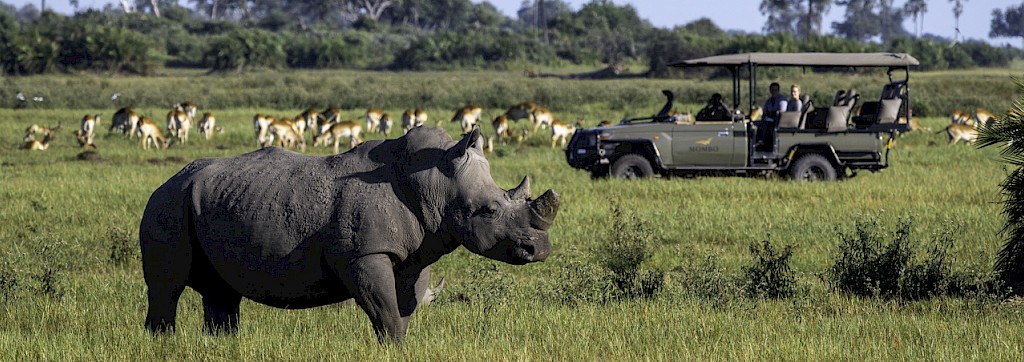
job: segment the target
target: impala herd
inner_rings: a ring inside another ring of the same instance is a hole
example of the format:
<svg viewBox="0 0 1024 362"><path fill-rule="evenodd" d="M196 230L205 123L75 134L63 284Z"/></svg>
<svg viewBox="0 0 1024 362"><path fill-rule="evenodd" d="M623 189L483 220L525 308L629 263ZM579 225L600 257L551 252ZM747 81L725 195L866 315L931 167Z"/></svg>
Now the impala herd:
<svg viewBox="0 0 1024 362"><path fill-rule="evenodd" d="M322 111L310 108L292 118L259 113L253 116L253 128L257 147L277 146L305 151L307 144L307 131L313 146L333 147L334 153L338 153L343 140L347 142L347 147L352 148L362 142L364 133L377 133L388 139L396 127L395 120L389 113L373 106L360 116L365 119L365 123L357 119L342 120L342 110L336 107L330 107ZM223 132L223 128L216 125L216 119L212 112L204 112L197 124L196 117L198 107L193 101L175 104L166 116L166 128L162 128L152 119L128 107L117 110L112 116L108 132L118 132L131 139L138 138L140 147L147 150L152 147L165 150L173 143L188 144L190 132L194 126L207 142L216 134ZM505 143L513 140L520 143L539 129L551 128L551 147L560 144L564 147L568 139L580 124L570 125L554 118L550 110L533 102L524 102L513 106L493 120L494 135L488 138L487 149L492 149L495 141ZM26 130L24 150L46 150L61 124L51 128L34 124ZM81 147L95 149L95 129L101 122L100 114L87 114L82 118L80 128L73 131ZM450 121L459 123L463 132L468 132L477 126L483 114L483 107L477 104L471 104L457 110ZM429 115L421 108L409 108L401 113L400 125L403 134L426 123ZM509 121L516 122L527 119L531 125L518 131L509 126ZM434 125L441 126L439 118Z"/></svg>
<svg viewBox="0 0 1024 362"><path fill-rule="evenodd" d="M375 133L389 139L395 126L395 119L381 108L371 107L361 114L365 122L355 119L342 120L342 109L330 107L322 111L311 107L292 118L259 113L253 116L254 135L257 147L276 146L306 151L308 133L313 146L333 147L334 153L339 153L343 139L351 149L362 142L364 133ZM166 128L162 128L152 119L128 107L117 110L111 118L109 132L120 132L130 139L138 138L141 149L153 148L166 149L174 142L184 145L189 142L189 133L194 126L207 142L224 129L218 126L212 112L204 112L199 121L195 121L198 107L194 102L188 101L173 105L166 117ZM534 102L523 102L512 106L491 120L493 135L488 137L487 148L491 150L495 141L505 143L512 141L519 143L540 130L550 129L550 143L552 148L559 146L564 148L569 138L581 124L582 120L572 124L556 119L549 109ZM999 119L985 109L979 108L972 113L957 109L951 114L951 123L944 130L951 145L963 140L970 144L976 140L978 126L994 122ZM47 150L61 124L51 127L33 125L26 129L23 150ZM485 110L478 104L470 104L456 110L450 121L459 123L461 131L465 133L478 126ZM97 148L94 143L96 128L101 122L100 114L87 114L81 120L79 129L72 131L82 148ZM401 113L401 129L403 133L427 123L428 115L422 108L409 108ZM926 131L914 118L908 122L913 131ZM529 122L528 127L516 128L510 124L524 119ZM609 126L612 122L604 121L597 126ZM442 119L437 119L434 125L439 127Z"/></svg>

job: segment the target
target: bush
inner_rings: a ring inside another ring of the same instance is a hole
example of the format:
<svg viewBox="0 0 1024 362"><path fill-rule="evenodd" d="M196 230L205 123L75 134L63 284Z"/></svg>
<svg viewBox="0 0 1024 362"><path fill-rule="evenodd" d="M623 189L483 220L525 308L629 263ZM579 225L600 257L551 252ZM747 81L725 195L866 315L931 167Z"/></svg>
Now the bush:
<svg viewBox="0 0 1024 362"><path fill-rule="evenodd" d="M879 235L877 220L857 221L854 232L849 234L836 228L840 239L839 252L832 267L828 270L828 277L833 286L840 291L860 296L880 297L887 299L918 300L946 294L949 285L956 280L952 275L947 259L948 239L922 253L918 249L918 244L911 236L912 221L908 219L900 219L898 229L890 235ZM889 238L890 242L882 241Z"/></svg>
<svg viewBox="0 0 1024 362"><path fill-rule="evenodd" d="M453 283L446 287L450 292L442 293L439 298L443 302L460 302L470 304L486 303L484 308L490 308L494 305L509 302L514 285L514 279L508 274L499 270L496 264L488 262L473 272L474 278L461 284Z"/></svg>
<svg viewBox="0 0 1024 362"><path fill-rule="evenodd" d="M110 232L111 245L110 250L109 261L116 266L122 267L140 259L140 251L137 238L133 238L131 234L125 230L119 227L113 227Z"/></svg>
<svg viewBox="0 0 1024 362"><path fill-rule="evenodd" d="M710 301L715 305L724 305L742 296L743 291L742 284L736 276L727 274L719 265L717 255L711 255L704 259L700 264L678 269L673 273L675 285L681 288L683 296L704 299Z"/></svg>
<svg viewBox="0 0 1024 362"><path fill-rule="evenodd" d="M613 283L611 274L599 265L582 261L570 260L560 268L554 278L546 281L543 295L545 299L561 304L572 306L583 304L601 304L609 302L618 298L617 286Z"/></svg>
<svg viewBox="0 0 1024 362"><path fill-rule="evenodd" d="M204 56L205 65L215 71L241 71L247 68L271 68L276 69L285 66L286 54L284 50L284 43L279 35L263 30L249 30L241 29L216 37L210 41L210 45Z"/></svg>
<svg viewBox="0 0 1024 362"><path fill-rule="evenodd" d="M796 277L789 264L792 253L792 245L787 245L778 251L771 243L770 238L759 243L755 242L750 245L750 251L754 258L753 264L743 267L745 285L744 289L748 297L755 298L764 297L774 299L787 298L793 296L796 291Z"/></svg>
<svg viewBox="0 0 1024 362"><path fill-rule="evenodd" d="M624 213L620 200L614 197L611 201L611 239L604 243L598 251L599 255L599 264L610 272L611 279L620 294L625 298L644 297L652 297L664 286L664 272L644 269L644 263L652 256L651 246L654 235L647 221L632 214Z"/></svg>

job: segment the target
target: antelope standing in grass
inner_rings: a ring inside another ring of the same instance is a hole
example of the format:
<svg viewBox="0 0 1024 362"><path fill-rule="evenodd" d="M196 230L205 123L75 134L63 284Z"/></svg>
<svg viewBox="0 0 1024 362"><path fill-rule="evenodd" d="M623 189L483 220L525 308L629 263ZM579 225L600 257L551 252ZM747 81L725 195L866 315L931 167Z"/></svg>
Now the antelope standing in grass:
<svg viewBox="0 0 1024 362"><path fill-rule="evenodd" d="M385 138L389 137L391 131L393 127L393 120L388 113L382 113L379 123L379 127L378 132L384 134Z"/></svg>
<svg viewBox="0 0 1024 362"><path fill-rule="evenodd" d="M151 144L160 149L166 149L170 144L170 139L164 136L160 128L155 121L148 117L143 116L139 119L137 127L136 127L142 148L148 150Z"/></svg>
<svg viewBox="0 0 1024 362"><path fill-rule="evenodd" d="M175 109L179 109L186 113L190 118L194 120L196 115L197 110L197 106L194 102L190 101L179 103L174 106Z"/></svg>
<svg viewBox="0 0 1024 362"><path fill-rule="evenodd" d="M356 120L349 120L331 124L326 130L314 139L314 145L323 144L325 147L329 141L333 140L333 145L334 153L339 153L339 145L341 137L349 137L349 148L353 148L361 142L360 136L361 127Z"/></svg>
<svg viewBox="0 0 1024 362"><path fill-rule="evenodd" d="M209 141L212 137L216 127L216 121L214 115L210 112L205 112L199 125L198 131L204 135L206 141Z"/></svg>
<svg viewBox="0 0 1024 362"><path fill-rule="evenodd" d="M110 132L117 130L119 131L131 139L135 137L137 125L140 115L129 107L124 107L115 112L112 117L110 126L108 130Z"/></svg>
<svg viewBox="0 0 1024 362"><path fill-rule="evenodd" d="M953 123L946 127L944 131L945 131L949 139L949 144L956 144L959 140L963 140L968 143L972 143L976 140L978 135L977 128L977 124L971 124L973 125Z"/></svg>
<svg viewBox="0 0 1024 362"><path fill-rule="evenodd" d="M402 114L401 118L402 120L402 128L404 133L408 133L411 130L416 127L417 120L415 118L415 114L414 110L410 109L406 109Z"/></svg>
<svg viewBox="0 0 1024 362"><path fill-rule="evenodd" d="M181 105L177 105L174 110L170 111L167 115L167 126L171 136L178 138L179 142L183 144L187 143L189 133L193 125L193 118Z"/></svg>
<svg viewBox="0 0 1024 362"><path fill-rule="evenodd" d="M380 123L382 119L385 114L383 110L374 107L367 110L365 115L366 123L366 128L368 132L372 133L377 132L381 132Z"/></svg>
<svg viewBox="0 0 1024 362"><path fill-rule="evenodd" d="M253 118L253 125L258 147L265 147L270 145L273 141L273 136L269 132L270 124L277 119L273 116L257 113Z"/></svg>
<svg viewBox="0 0 1024 362"><path fill-rule="evenodd" d="M427 114L423 109L419 108L415 108L414 112L415 120L416 121L414 127L419 127L423 125L427 122L428 118Z"/></svg>
<svg viewBox="0 0 1024 362"><path fill-rule="evenodd" d="M285 117L271 122L269 126L269 132L278 143L279 147L292 148L299 147L301 151L305 151L306 142L299 131L300 129L298 124L302 122L296 122L289 118Z"/></svg>
<svg viewBox="0 0 1024 362"><path fill-rule="evenodd" d="M497 116L492 122L492 125L494 129L499 142L504 142L510 139L510 135L508 122L508 118L505 114Z"/></svg>
<svg viewBox="0 0 1024 362"><path fill-rule="evenodd" d="M952 112L951 118L951 124L964 124L969 125L973 123L974 118L970 113L966 112L961 109L957 109Z"/></svg>
<svg viewBox="0 0 1024 362"><path fill-rule="evenodd" d="M505 114L510 121L517 121L520 119L527 119L533 124L532 132L537 132L538 128L542 129L550 126L554 118L550 110L533 102L525 102L513 106L506 111Z"/></svg>
<svg viewBox="0 0 1024 362"><path fill-rule="evenodd" d="M988 123L994 122L998 122L998 118L994 116L991 112L983 108L977 108L974 117L975 122L981 126L986 126L990 124Z"/></svg>
<svg viewBox="0 0 1024 362"><path fill-rule="evenodd" d="M100 116L87 114L81 119L81 128L75 132L76 137L81 147L87 148L89 147L96 148L93 142L95 134L95 127L100 121Z"/></svg>
<svg viewBox="0 0 1024 362"><path fill-rule="evenodd" d="M341 119L341 112L339 108L335 107L330 107L318 115L315 128L311 128L311 134L314 141L314 145L316 145L316 139L325 132L332 125L340 121Z"/></svg>
<svg viewBox="0 0 1024 362"><path fill-rule="evenodd" d="M320 117L320 113L316 109L312 108L308 108L308 109L304 111L295 118L295 123L302 123L301 127L303 130L302 135L303 139L305 136L305 130L309 130L314 137L318 132L318 121Z"/></svg>
<svg viewBox="0 0 1024 362"><path fill-rule="evenodd" d="M479 120L482 112L482 106L475 104L470 104L456 111L456 112L451 121L454 122L459 122L463 133L469 133Z"/></svg>
<svg viewBox="0 0 1024 362"><path fill-rule="evenodd" d="M574 125L570 125L556 119L551 122L551 145L552 149L560 139L561 147L564 148L569 137L576 131L577 127L581 126L579 122Z"/></svg>
<svg viewBox="0 0 1024 362"><path fill-rule="evenodd" d="M34 139L37 134L45 135L54 133L62 128L60 121L56 126L52 127L41 126L34 123L25 130L26 140L30 135Z"/></svg>

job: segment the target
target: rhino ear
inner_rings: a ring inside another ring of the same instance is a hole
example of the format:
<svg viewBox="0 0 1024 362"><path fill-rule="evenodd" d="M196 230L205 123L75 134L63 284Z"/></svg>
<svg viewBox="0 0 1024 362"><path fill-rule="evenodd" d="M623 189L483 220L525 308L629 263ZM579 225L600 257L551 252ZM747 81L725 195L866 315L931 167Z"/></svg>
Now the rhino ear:
<svg viewBox="0 0 1024 362"><path fill-rule="evenodd" d="M483 139L478 127L475 127L468 133L454 146L449 150L451 159L456 159L465 155L466 151L470 148L475 148L482 152L483 150Z"/></svg>

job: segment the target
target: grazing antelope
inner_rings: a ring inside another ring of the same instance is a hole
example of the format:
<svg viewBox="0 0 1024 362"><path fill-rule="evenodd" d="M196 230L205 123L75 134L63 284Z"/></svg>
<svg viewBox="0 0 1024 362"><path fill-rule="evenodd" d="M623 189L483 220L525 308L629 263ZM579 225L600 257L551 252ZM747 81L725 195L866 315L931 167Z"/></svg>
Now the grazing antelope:
<svg viewBox="0 0 1024 362"><path fill-rule="evenodd" d="M366 122L366 128L370 133L383 131L380 127L380 123L385 113L381 109L377 108L369 108L366 112L365 116Z"/></svg>
<svg viewBox="0 0 1024 362"><path fill-rule="evenodd" d="M26 150L44 150L48 149L49 144L52 138L52 132L45 132L41 134L44 134L42 141L35 139L34 134L27 135L25 139L25 143L22 148Z"/></svg>
<svg viewBox="0 0 1024 362"><path fill-rule="evenodd" d="M193 118L183 106L177 105L174 110L170 111L167 115L167 127L171 135L178 138L179 142L183 144L187 143L189 133L193 125Z"/></svg>
<svg viewBox="0 0 1024 362"><path fill-rule="evenodd" d="M949 144L956 144L959 140L963 140L968 143L972 143L976 140L978 135L977 130L977 125L958 124L954 123L946 127L945 131L949 139Z"/></svg>
<svg viewBox="0 0 1024 362"><path fill-rule="evenodd" d="M206 141L209 141L213 135L216 127L216 121L214 115L210 112L205 112L199 125L198 131L204 135Z"/></svg>
<svg viewBox="0 0 1024 362"><path fill-rule="evenodd" d="M492 125L499 141L504 142L510 139L510 135L508 122L508 118L505 114L497 116L492 122Z"/></svg>
<svg viewBox="0 0 1024 362"><path fill-rule="evenodd" d="M908 124L910 128L910 132L918 131L919 132L929 131L932 129L929 127L923 127L917 119L913 118L910 119L908 123L907 118L901 116L897 119L897 123L902 124Z"/></svg>
<svg viewBox="0 0 1024 362"><path fill-rule="evenodd" d="M136 127L142 148L148 150L151 144L161 149L165 149L169 147L170 143L170 139L164 136L161 130L158 126L155 121L148 117L143 116L139 119L137 127Z"/></svg>
<svg viewBox="0 0 1024 362"><path fill-rule="evenodd" d="M87 114L82 118L80 130L76 131L75 134L81 147L91 147L96 148L93 142L95 133L95 127L100 121L100 116Z"/></svg>
<svg viewBox="0 0 1024 362"><path fill-rule="evenodd" d="M333 140L334 153L339 153L339 144L341 137L349 137L350 141L349 148L353 148L361 142L360 136L361 128L357 121L353 120L349 120L331 124L328 128L314 139L314 146L322 143L325 147L330 140Z"/></svg>
<svg viewBox="0 0 1024 362"><path fill-rule="evenodd" d="M393 121L391 117L388 113L383 113L380 118L379 123L379 133L382 133L385 137L385 138L389 137L391 130L393 126Z"/></svg>
<svg viewBox="0 0 1024 362"><path fill-rule="evenodd" d="M299 122L295 122L289 118L285 117L272 121L269 125L269 133L274 137L271 139L276 139L279 146L287 148L293 148L297 146L304 152L306 144L304 139L299 131Z"/></svg>
<svg viewBox="0 0 1024 362"><path fill-rule="evenodd" d="M311 128L311 133L314 140L314 144L315 146L317 137L324 133L331 125L340 121L341 110L336 107L330 107L318 115L316 126L315 128Z"/></svg>
<svg viewBox="0 0 1024 362"><path fill-rule="evenodd" d="M456 111L456 112L451 121L454 122L459 122L463 133L469 133L476 124L479 119L482 112L482 106L475 104L470 104Z"/></svg>
<svg viewBox="0 0 1024 362"><path fill-rule="evenodd" d="M118 130L131 139L135 137L136 128L139 118L139 114L137 113L129 107L124 107L115 112L112 117L111 124L108 131L112 133L115 129Z"/></svg>
<svg viewBox="0 0 1024 362"><path fill-rule="evenodd" d="M581 127L580 123L571 126L557 119L552 121L551 126L551 147L554 148L559 139L562 147L564 148L569 137L576 131L577 127Z"/></svg>
<svg viewBox="0 0 1024 362"><path fill-rule="evenodd" d="M270 124L276 120L276 118L272 116L257 113L253 119L253 125L258 147L265 147L270 145L273 141L273 137L269 132Z"/></svg>
<svg viewBox="0 0 1024 362"><path fill-rule="evenodd" d="M528 119L533 125L532 132L536 132L538 128L542 129L550 126L553 120L553 116L550 110L533 102L525 102L513 106L506 111L505 114L508 118L510 120L518 122L519 119Z"/></svg>

